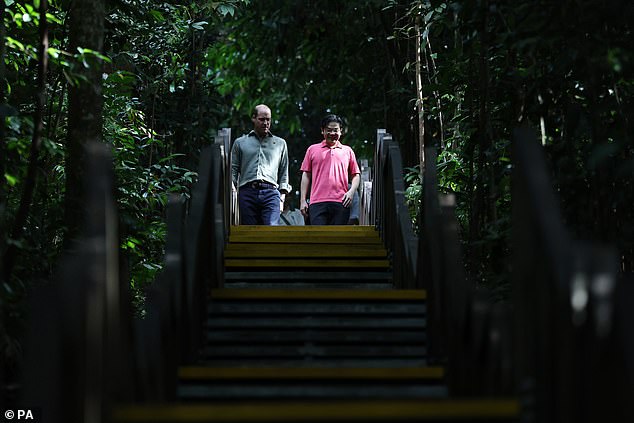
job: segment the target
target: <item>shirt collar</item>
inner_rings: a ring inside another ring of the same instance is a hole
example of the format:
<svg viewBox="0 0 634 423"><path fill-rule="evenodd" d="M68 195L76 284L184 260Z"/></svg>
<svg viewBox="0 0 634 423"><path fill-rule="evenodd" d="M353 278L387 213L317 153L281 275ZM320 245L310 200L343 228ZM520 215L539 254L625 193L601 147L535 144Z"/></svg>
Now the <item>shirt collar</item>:
<svg viewBox="0 0 634 423"><path fill-rule="evenodd" d="M322 140L321 145L322 148L342 148L342 145L339 140L337 140L333 147L330 147L325 140Z"/></svg>
<svg viewBox="0 0 634 423"><path fill-rule="evenodd" d="M249 136L256 136L254 137L258 138L258 136L255 130L251 130L248 135ZM274 135L269 131L268 130L265 136L266 137L273 137Z"/></svg>

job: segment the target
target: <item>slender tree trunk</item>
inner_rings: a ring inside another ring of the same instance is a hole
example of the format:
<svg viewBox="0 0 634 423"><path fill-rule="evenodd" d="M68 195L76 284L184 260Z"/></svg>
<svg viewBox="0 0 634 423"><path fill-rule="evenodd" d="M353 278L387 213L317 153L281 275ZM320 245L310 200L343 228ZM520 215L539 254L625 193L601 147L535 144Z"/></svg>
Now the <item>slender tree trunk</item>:
<svg viewBox="0 0 634 423"><path fill-rule="evenodd" d="M428 72L428 80L431 84L435 84L436 86L440 86L436 70L436 65L431 44L428 33L424 40L429 54L425 56ZM444 135L443 112L441 97L439 92L436 88L433 92L436 102L436 106L438 110L437 128L438 130L437 138L438 142L439 154L444 146ZM428 61L427 57L431 58ZM428 64L431 63L431 66Z"/></svg>
<svg viewBox="0 0 634 423"><path fill-rule="evenodd" d="M88 61L88 68L77 62L74 71L79 78L76 83L70 85L68 92L68 130L66 144L66 179L65 220L67 227L66 244L77 235L83 216L83 202L85 187L83 186L85 157L85 146L89 140L98 141L102 140L102 118L103 100L102 95L101 60L95 57L90 57ZM102 52L104 34L105 0L76 0L71 4L70 17L69 51L77 54L79 48L90 49L97 52Z"/></svg>
<svg viewBox="0 0 634 423"><path fill-rule="evenodd" d="M423 41L420 29L420 16L417 16L415 24L416 40L416 47L415 51L416 57L415 63L416 73L417 106L418 116L418 149L420 172L420 178L422 182L425 166L425 134L424 111L424 102L422 80L421 58L422 52L422 48L421 48Z"/></svg>
<svg viewBox="0 0 634 423"><path fill-rule="evenodd" d="M39 24L40 40L38 55L38 70L36 100L34 118L34 128L31 142L29 163L20 202L12 228L10 236L12 240L19 240L23 235L25 226L29 215L37 178L38 163L43 127L43 120L46 104L46 84L48 64L48 31L46 14L48 5L47 0L40 0L40 20ZM3 269L5 281L9 281L14 266L17 250L15 243L11 243L8 247L3 258Z"/></svg>

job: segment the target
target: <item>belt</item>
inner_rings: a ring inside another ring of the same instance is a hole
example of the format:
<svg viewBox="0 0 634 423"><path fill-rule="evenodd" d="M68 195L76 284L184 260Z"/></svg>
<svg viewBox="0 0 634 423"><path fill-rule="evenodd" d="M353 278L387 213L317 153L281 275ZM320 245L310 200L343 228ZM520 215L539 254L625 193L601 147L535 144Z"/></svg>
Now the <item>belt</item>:
<svg viewBox="0 0 634 423"><path fill-rule="evenodd" d="M254 189L276 189L276 186L273 184L265 181L257 180L256 181L252 181L247 183L246 186L250 187Z"/></svg>

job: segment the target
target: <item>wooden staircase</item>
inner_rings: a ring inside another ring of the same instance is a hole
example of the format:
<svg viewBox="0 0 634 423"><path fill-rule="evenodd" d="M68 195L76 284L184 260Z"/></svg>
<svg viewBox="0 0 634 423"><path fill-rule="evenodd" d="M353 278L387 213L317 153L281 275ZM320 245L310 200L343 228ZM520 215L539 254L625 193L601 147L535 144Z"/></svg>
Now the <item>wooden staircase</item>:
<svg viewBox="0 0 634 423"><path fill-rule="evenodd" d="M428 365L426 358L426 294L424 290L395 290L391 284L392 270L389 255L374 228L365 226L326 227L320 226L293 227L233 226L225 251L225 287L211 291L205 328L206 341L195 364L178 368L179 383L176 402L172 404L127 406L114 409L114 422L318 422L483 421L516 421L520 410L516 401L489 399L452 399L444 382L446 369Z"/></svg>

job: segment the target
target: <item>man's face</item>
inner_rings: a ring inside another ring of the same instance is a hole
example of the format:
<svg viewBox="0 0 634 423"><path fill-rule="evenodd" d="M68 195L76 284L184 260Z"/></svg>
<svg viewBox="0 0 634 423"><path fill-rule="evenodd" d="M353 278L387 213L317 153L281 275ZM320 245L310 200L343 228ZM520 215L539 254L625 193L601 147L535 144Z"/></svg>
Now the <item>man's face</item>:
<svg viewBox="0 0 634 423"><path fill-rule="evenodd" d="M324 138L329 145L335 144L341 137L341 128L338 122L331 122L324 128L322 128L322 134Z"/></svg>
<svg viewBox="0 0 634 423"><path fill-rule="evenodd" d="M261 108L257 110L256 116L252 118L254 125L254 129L257 134L261 137L266 135L270 129L271 123L271 112L269 109Z"/></svg>

